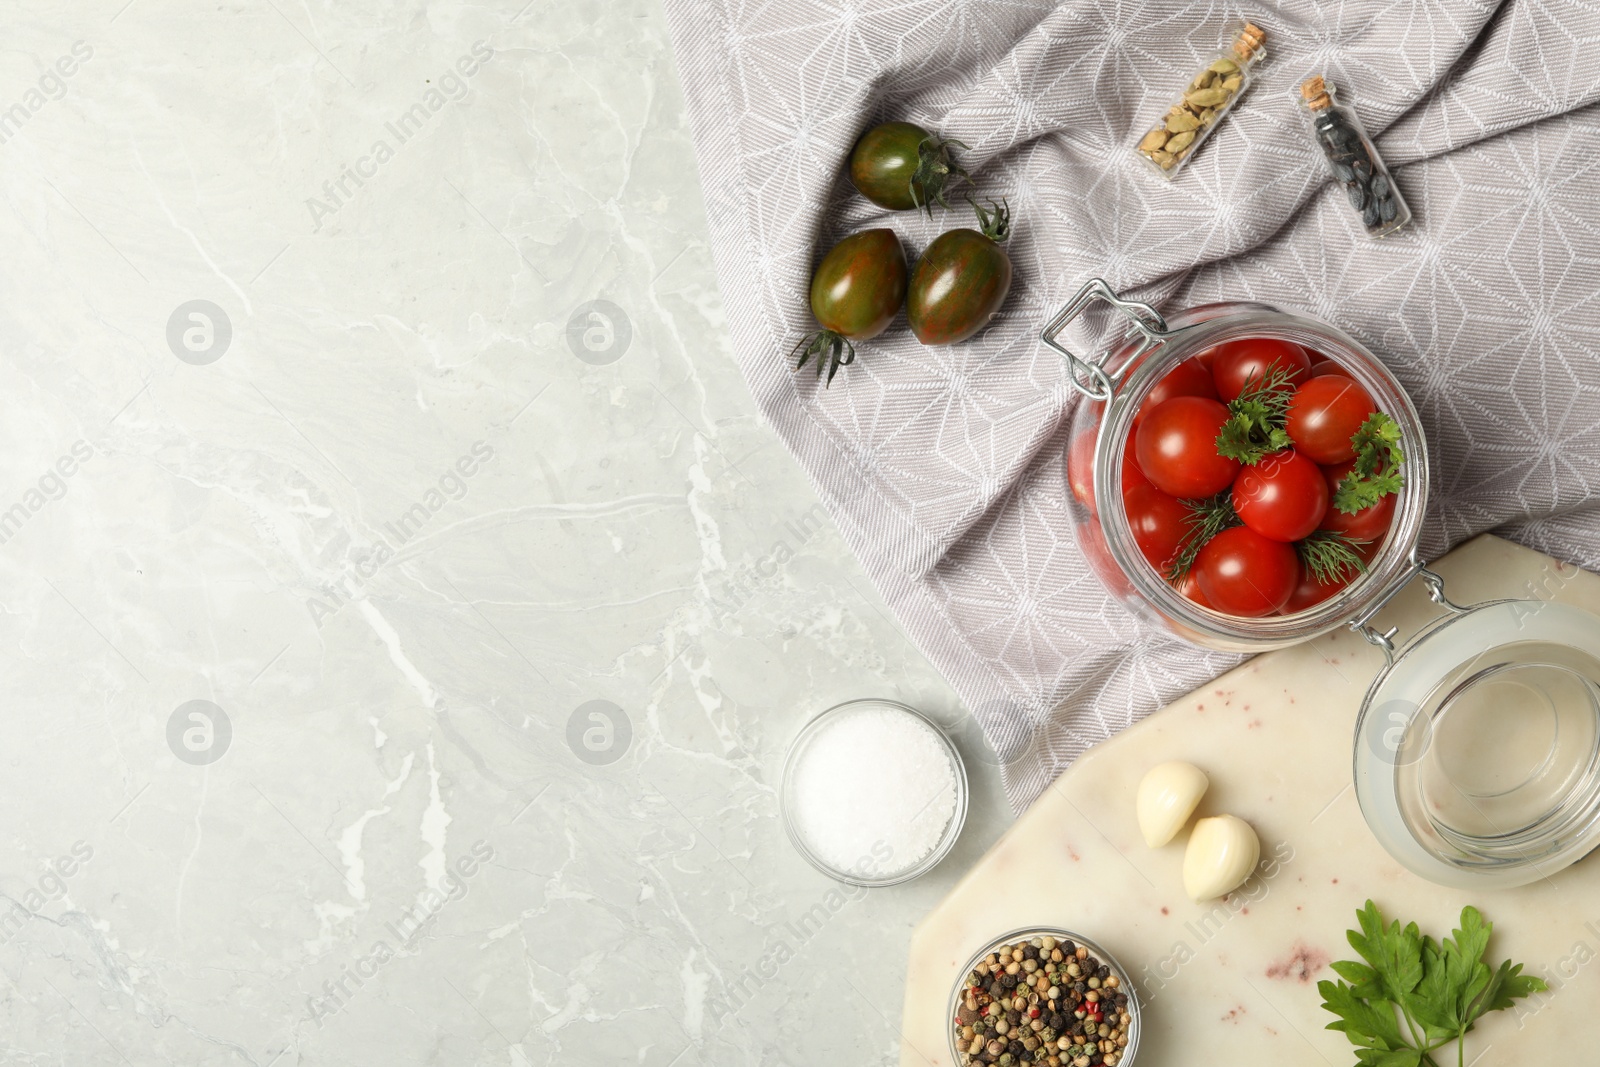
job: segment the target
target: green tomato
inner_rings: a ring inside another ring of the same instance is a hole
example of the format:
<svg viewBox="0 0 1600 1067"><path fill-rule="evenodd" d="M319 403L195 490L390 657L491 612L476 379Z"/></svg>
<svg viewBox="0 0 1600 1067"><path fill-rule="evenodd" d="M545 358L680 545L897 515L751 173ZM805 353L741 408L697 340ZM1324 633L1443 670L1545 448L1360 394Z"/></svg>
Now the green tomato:
<svg viewBox="0 0 1600 1067"><path fill-rule="evenodd" d="M956 141L943 141L920 126L903 122L890 122L873 127L862 136L852 151L849 162L851 180L858 191L875 204L893 210L930 209L935 201L947 206L945 187L954 175L966 176L966 171L951 159L949 146L967 147Z"/></svg>
<svg viewBox="0 0 1600 1067"><path fill-rule="evenodd" d="M965 228L948 231L934 240L918 261L909 286L907 313L912 331L922 344L934 346L963 342L984 328L995 316L1007 297L1013 278L1013 264L996 240L1007 233L1009 215L1003 207L988 215L977 207L984 232Z"/></svg>
<svg viewBox="0 0 1600 1067"><path fill-rule="evenodd" d="M813 275L810 288L810 308L822 331L804 337L794 351L802 353L797 367L803 367L814 354L819 377L826 363L829 384L840 367L854 361L854 342L876 337L889 327L905 300L909 272L904 252L893 230L878 228L851 235L834 246L823 258Z"/></svg>

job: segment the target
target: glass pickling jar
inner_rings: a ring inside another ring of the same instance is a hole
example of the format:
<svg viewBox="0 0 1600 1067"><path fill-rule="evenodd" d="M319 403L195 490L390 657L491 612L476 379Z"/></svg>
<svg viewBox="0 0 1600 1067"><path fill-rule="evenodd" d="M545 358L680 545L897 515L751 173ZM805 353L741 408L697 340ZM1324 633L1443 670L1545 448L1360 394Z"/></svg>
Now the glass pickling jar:
<svg viewBox="0 0 1600 1067"><path fill-rule="evenodd" d="M1085 556L1100 580L1135 613L1196 644L1224 650L1256 652L1294 644L1345 625L1384 598L1386 590L1414 576L1413 554L1422 524L1428 485L1427 455L1421 422L1403 387L1382 362L1356 340L1328 322L1261 303L1224 302L1183 309L1165 318L1147 305L1120 299L1102 279L1089 282L1047 326L1042 339L1068 359L1073 385L1084 397L1073 414L1067 458L1070 509ZM1210 610L1179 593L1141 554L1122 504L1123 475L1136 415L1156 384L1178 365L1227 342L1246 338L1273 338L1304 346L1339 364L1398 425L1406 451L1404 485L1396 496L1392 524L1359 578L1308 611L1243 619ZM1066 350L1057 339L1066 326L1097 300L1104 302L1128 321L1128 334L1096 357L1082 358Z"/></svg>
<svg viewBox="0 0 1600 1067"><path fill-rule="evenodd" d="M1380 359L1340 328L1309 315L1257 302L1218 302L1162 315L1147 304L1122 299L1102 279L1094 279L1047 323L1040 338L1067 360L1072 387L1084 396L1073 413L1066 453L1066 496L1079 547L1099 580L1138 616L1196 645L1252 653L1292 645L1344 626L1381 649L1386 659L1360 706L1352 749L1356 793L1369 828L1389 853L1414 873L1440 884L1472 888L1512 887L1551 875L1600 846L1600 616L1567 604L1512 598L1463 607L1449 601L1442 581L1417 553L1430 480L1423 428L1407 393ZM1365 571L1326 599L1300 611L1248 618L1222 614L1185 595L1141 553L1122 501L1136 415L1158 382L1183 363L1225 343L1249 337L1288 341L1338 365L1337 372L1355 380L1400 430L1405 474L1387 531L1370 549ZM1443 613L1407 641L1396 643L1396 629L1377 630L1373 618L1414 578ZM1066 326L1099 302L1126 325L1114 342L1093 356L1078 356L1059 341Z"/></svg>

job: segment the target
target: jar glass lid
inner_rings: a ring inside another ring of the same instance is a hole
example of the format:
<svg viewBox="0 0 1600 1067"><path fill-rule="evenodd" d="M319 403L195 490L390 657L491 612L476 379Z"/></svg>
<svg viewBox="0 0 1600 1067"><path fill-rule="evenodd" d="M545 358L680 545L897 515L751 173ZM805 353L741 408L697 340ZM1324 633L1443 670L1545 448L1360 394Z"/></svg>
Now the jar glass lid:
<svg viewBox="0 0 1600 1067"><path fill-rule="evenodd" d="M1354 760L1356 793L1367 822L1386 850L1409 869L1433 882L1462 888L1511 887L1544 878L1578 860L1600 844L1600 617L1567 604L1509 599L1488 603L1447 616L1406 643L1370 688L1357 723Z"/></svg>

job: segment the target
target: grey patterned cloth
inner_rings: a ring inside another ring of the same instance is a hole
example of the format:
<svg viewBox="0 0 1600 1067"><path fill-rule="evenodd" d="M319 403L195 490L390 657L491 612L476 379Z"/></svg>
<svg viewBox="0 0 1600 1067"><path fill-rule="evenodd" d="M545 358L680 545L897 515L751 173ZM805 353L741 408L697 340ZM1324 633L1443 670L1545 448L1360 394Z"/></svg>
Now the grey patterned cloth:
<svg viewBox="0 0 1600 1067"><path fill-rule="evenodd" d="M1078 552L1065 500L1063 457L1072 393L1060 358L1036 341L1040 324L1090 276L1169 309L1220 298L1252 298L1306 310L1344 328L1388 360L1423 413L1435 478L1423 550L1430 555L1487 528L1592 568L1600 563L1600 312L1600 7L1564 0L1246 3L1230 11L1209 3L997 0L665 0L691 116L730 330L740 364L760 408L809 473L853 548L911 636L964 697L1001 760L1009 800L1020 811L1082 750L1236 663L1143 628L1095 583ZM995 326L963 346L923 349L902 325L869 344L827 391L783 356L810 323L805 291L816 256L845 233L890 224L913 255L944 229L968 223L965 206L931 220L881 212L851 190L842 162L864 127L902 117L971 145L964 157L982 194L1007 197L1014 210L1014 292ZM1171 185L1141 170L1130 146L1217 48L1229 16L1250 18L1268 31L1267 55L1248 94ZM1417 218L1410 231L1372 243L1305 135L1292 93L1304 75L1323 72L1371 130ZM1092 351L1096 338L1077 332L1067 339Z"/></svg>

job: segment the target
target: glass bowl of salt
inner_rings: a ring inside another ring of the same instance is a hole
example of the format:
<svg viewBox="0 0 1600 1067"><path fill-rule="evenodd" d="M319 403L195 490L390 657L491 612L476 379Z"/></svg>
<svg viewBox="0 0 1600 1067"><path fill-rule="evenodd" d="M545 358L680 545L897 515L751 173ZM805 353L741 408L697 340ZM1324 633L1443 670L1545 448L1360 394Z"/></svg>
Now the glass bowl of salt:
<svg viewBox="0 0 1600 1067"><path fill-rule="evenodd" d="M797 734L786 755L780 799L782 821L792 844L809 863L828 876L853 886L880 887L906 882L931 870L949 853L961 831L967 813L968 787L963 760L943 730L929 718L904 704L882 699L859 699L834 706L812 718Z"/></svg>

